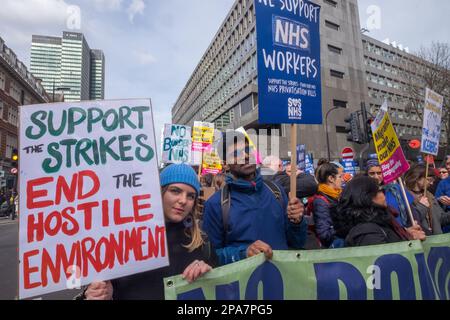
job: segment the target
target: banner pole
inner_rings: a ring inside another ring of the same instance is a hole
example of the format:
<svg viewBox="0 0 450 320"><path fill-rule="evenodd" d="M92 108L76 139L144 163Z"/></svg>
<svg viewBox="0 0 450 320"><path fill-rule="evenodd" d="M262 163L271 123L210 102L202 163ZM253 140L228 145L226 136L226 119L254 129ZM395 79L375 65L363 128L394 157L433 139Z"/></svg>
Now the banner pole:
<svg viewBox="0 0 450 320"><path fill-rule="evenodd" d="M289 198L292 200L296 198L297 184L297 124L292 124L291 127L291 167L290 188L290 193Z"/></svg>
<svg viewBox="0 0 450 320"><path fill-rule="evenodd" d="M428 184L427 179L428 181L429 169L429 164L428 157L430 156L426 155L425 154L426 164L425 183L424 194L425 198L427 196Z"/></svg>
<svg viewBox="0 0 450 320"><path fill-rule="evenodd" d="M202 167L203 161L203 149L201 152L201 156L199 168L198 173L198 179L200 183L201 180Z"/></svg>
<svg viewBox="0 0 450 320"><path fill-rule="evenodd" d="M412 226L415 226L416 224L416 222L413 217L412 212L407 196L402 178L401 177L397 180L399 181L402 192L406 205L408 211L409 217L412 223Z"/></svg>

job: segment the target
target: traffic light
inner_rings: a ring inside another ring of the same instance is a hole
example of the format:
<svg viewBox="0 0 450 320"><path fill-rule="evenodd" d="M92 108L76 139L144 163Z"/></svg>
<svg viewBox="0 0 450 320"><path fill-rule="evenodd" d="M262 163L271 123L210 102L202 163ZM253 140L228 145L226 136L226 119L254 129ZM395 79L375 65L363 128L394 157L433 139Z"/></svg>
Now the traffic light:
<svg viewBox="0 0 450 320"><path fill-rule="evenodd" d="M361 111L364 129L364 131L363 135L364 141L363 143L370 143L373 138L372 132L371 125L374 120L374 118L369 114L368 113L364 103L362 103L361 106Z"/></svg>
<svg viewBox="0 0 450 320"><path fill-rule="evenodd" d="M11 166L14 168L18 168L18 164L19 156L18 149L14 148L12 151L11 161L12 159Z"/></svg>
<svg viewBox="0 0 450 320"><path fill-rule="evenodd" d="M359 112L355 112L350 114L350 116L345 119L346 125L347 141L353 142L355 143L362 144L365 142L364 141L360 125Z"/></svg>

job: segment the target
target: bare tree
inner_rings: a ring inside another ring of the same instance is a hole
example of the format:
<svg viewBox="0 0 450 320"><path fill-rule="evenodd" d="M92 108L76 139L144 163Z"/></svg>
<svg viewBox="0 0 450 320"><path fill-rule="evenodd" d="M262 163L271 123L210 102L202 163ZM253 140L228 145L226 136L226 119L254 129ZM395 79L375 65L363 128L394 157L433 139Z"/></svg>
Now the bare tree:
<svg viewBox="0 0 450 320"><path fill-rule="evenodd" d="M425 88L428 88L444 96L443 114L442 121L442 125L446 133L446 154L449 154L450 148L450 45L447 43L433 42L430 48L426 48L422 47L416 55L416 57L403 61L403 66L406 72L405 76L407 85L407 91L409 96L405 110L411 114L417 114L423 121L423 116L425 93Z"/></svg>

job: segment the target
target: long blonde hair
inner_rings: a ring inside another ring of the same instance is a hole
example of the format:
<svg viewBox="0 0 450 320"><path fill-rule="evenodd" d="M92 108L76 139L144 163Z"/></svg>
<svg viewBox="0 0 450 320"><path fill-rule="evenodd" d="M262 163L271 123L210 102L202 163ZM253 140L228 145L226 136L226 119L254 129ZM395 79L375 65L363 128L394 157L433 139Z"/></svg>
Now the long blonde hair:
<svg viewBox="0 0 450 320"><path fill-rule="evenodd" d="M200 227L199 220L196 208L198 201L198 194L195 200L194 205L191 211L185 219L189 217L192 219L192 223L190 227L185 230L186 235L191 238L191 242L187 245L183 245L189 252L193 252L204 244L204 235ZM169 186L162 187L162 193L163 197L168 190Z"/></svg>

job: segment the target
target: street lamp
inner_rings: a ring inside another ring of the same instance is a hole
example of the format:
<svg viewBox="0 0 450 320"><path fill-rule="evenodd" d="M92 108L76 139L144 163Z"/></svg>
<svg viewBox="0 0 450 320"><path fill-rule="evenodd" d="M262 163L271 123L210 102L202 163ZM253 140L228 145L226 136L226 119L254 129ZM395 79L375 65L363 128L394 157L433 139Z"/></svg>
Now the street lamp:
<svg viewBox="0 0 450 320"><path fill-rule="evenodd" d="M328 117L331 113L333 111L342 108L346 108L343 106L335 106L327 112L325 120L326 122L326 132L327 144L328 160L331 161L330 145L329 138L328 121Z"/></svg>
<svg viewBox="0 0 450 320"><path fill-rule="evenodd" d="M55 102L55 93L56 89L58 91L68 91L72 90L68 87L61 87L55 88L55 79L53 79L53 97L52 102Z"/></svg>

